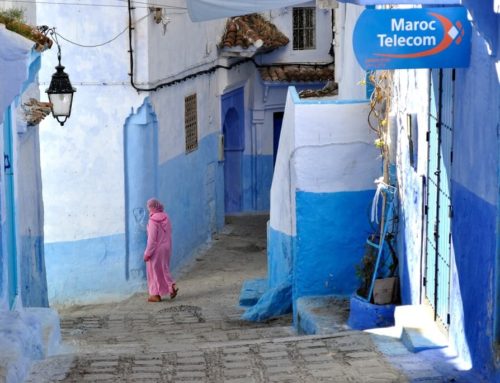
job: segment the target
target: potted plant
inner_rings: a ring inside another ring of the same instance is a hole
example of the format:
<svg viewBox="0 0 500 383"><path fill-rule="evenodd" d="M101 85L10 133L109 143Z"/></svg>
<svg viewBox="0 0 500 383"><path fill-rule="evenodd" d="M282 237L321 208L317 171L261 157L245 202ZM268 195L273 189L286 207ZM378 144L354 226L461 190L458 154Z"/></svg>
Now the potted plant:
<svg viewBox="0 0 500 383"><path fill-rule="evenodd" d="M397 267L397 258L389 239L385 241L390 251L392 262L388 265L384 262L379 262L376 271L377 259L380 255L377 247L384 245L379 243L377 235L371 235L367 241L365 253L359 265L356 266L356 273L360 281L360 286L350 299L350 313L348 321L348 325L354 329L362 330L370 328L386 327L394 325L394 313L395 307L399 300L399 282L395 274ZM377 278L376 276L380 270L385 270L386 276L382 278Z"/></svg>

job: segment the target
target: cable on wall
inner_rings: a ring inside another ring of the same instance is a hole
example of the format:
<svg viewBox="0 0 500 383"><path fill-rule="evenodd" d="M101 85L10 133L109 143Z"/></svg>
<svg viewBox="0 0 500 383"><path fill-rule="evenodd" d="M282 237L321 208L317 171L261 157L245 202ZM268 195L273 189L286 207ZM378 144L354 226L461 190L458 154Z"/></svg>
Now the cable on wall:
<svg viewBox="0 0 500 383"><path fill-rule="evenodd" d="M129 7L125 4L107 4L85 3L64 2L58 1L51 1L29 0L8 0L10 4L11 3L24 3L31 4L54 5L77 6L105 7L118 8L126 8ZM136 6L135 8L146 8L155 7L168 9L181 10L187 10L187 8L164 4L149 3L143 2L133 1L134 3L141 4ZM6 0L0 0L0 2L5 2ZM128 1L126 0L116 0L119 1Z"/></svg>
<svg viewBox="0 0 500 383"><path fill-rule="evenodd" d="M103 46L108 44L114 41L119 37L125 33L129 28L127 25L122 31L112 38L102 43L93 45L88 45L79 43L71 40L61 35L60 33L56 32L55 33L57 36L69 43L83 48L95 48ZM136 21L135 25L136 25L140 22L149 17L152 14L149 14L145 16Z"/></svg>
<svg viewBox="0 0 500 383"><path fill-rule="evenodd" d="M131 86L139 92L155 92L162 88L171 86L180 83L189 79L198 77L204 75L213 73L219 69L230 70L235 67L249 62L253 63L256 68L259 68L273 66L280 66L284 64L277 64L263 65L258 63L251 57L242 59L229 65L225 65L217 64L207 69L196 72L174 80L164 82L152 87L145 88L137 86L134 80L134 54L132 41L133 37L133 31L134 29L132 21L132 10L136 8L132 6L132 0L127 0L128 4L129 26L129 50L130 74L129 72ZM325 67L334 63L332 62L325 64L298 64L304 66L309 66L317 68L320 67Z"/></svg>

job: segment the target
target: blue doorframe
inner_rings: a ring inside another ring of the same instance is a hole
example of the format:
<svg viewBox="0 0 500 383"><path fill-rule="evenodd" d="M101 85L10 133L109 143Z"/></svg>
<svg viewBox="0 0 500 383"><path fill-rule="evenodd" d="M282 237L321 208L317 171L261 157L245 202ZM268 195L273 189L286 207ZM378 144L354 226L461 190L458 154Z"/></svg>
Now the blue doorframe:
<svg viewBox="0 0 500 383"><path fill-rule="evenodd" d="M243 88L239 88L226 94L221 97L221 108L223 125L222 129L224 137L224 195L225 213L233 213L242 211L243 199L243 156L245 147L244 136L244 95Z"/></svg>
<svg viewBox="0 0 500 383"><path fill-rule="evenodd" d="M147 238L146 231L146 224L149 217L146 207L147 199L157 196L158 170L158 143L157 120L156 115L147 97L142 106L138 109L136 114L129 116L124 125L124 156L125 196L126 266L126 279L142 280L146 278L143 256Z"/></svg>
<svg viewBox="0 0 500 383"><path fill-rule="evenodd" d="M4 238L6 242L7 258L7 272L8 294L9 308L13 307L18 291L17 249L16 242L16 229L15 210L14 187L14 177L13 168L14 164L12 136L12 109L10 105L4 116L3 132L4 140L4 168L5 208L6 208L5 215L6 219L5 226Z"/></svg>

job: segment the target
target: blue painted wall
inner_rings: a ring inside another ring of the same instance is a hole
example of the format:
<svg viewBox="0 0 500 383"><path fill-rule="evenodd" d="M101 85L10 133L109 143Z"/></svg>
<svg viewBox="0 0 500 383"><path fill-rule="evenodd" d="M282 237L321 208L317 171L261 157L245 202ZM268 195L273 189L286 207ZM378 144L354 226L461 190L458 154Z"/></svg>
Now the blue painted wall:
<svg viewBox="0 0 500 383"><path fill-rule="evenodd" d="M222 163L217 161L218 133L207 136L200 140L198 149L190 153L180 155L159 166L158 173L158 197L163 202L172 222L173 238L173 252L172 265L174 269L188 261L187 257L192 254L193 250L210 239L210 234L221 229L224 224L224 194L223 171Z"/></svg>
<svg viewBox="0 0 500 383"><path fill-rule="evenodd" d="M272 181L273 171L273 155L243 155L243 211L249 212L252 211L268 211L270 207L270 189ZM253 172L256 172L256 177L252 177ZM255 184L251 180L255 178Z"/></svg>
<svg viewBox="0 0 500 383"><path fill-rule="evenodd" d="M20 291L23 304L23 307L47 307L49 306L46 274L43 237L38 235L34 236L21 236L19 240L21 245L18 248L20 259L20 268L21 272L20 285Z"/></svg>
<svg viewBox="0 0 500 383"><path fill-rule="evenodd" d="M297 254L294 260L293 271L294 284L293 289L293 297L295 302L299 297L306 296L332 294L346 296L351 294L359 287L360 283L356 275L355 266L363 256L367 237L372 233L369 221L369 213L375 190L366 191L325 193L296 192L297 216Z"/></svg>
<svg viewBox="0 0 500 383"><path fill-rule="evenodd" d="M49 303L70 303L76 300L81 301L89 300L95 295L112 298L124 296L139 289L140 285L130 286L127 282L125 276L125 238L124 234L84 240L45 244L45 253L47 268L47 278L49 282Z"/></svg>
<svg viewBox="0 0 500 383"><path fill-rule="evenodd" d="M41 176L39 141L39 134L38 127L29 127L21 116L22 104L32 97L38 97L38 88L36 83L41 64L40 52L31 51L25 67L19 66L18 70L27 76L21 88L21 92L15 99L11 107L11 127L3 131L11 135L10 139L12 147L10 154L11 170L13 199L12 214L15 237L10 238L4 237L5 242L16 241L15 245L9 248L15 252L14 259L16 263L14 269L17 274L13 280L17 283L16 289L23 307L48 307L48 301L43 242L43 210Z"/></svg>
<svg viewBox="0 0 500 383"><path fill-rule="evenodd" d="M498 173L499 161L500 90L498 69L495 68L495 58L489 55L485 42L479 34L473 34L471 64L468 69L457 70L456 83L456 95L453 179L452 188L452 202L454 209L452 233L459 291L455 291L451 299L457 299L456 295L460 294L463 304L463 318L465 330L465 341L471 353L473 368L500 378L495 362L495 351L500 334L496 333L495 328L500 303L496 299L499 287L497 263L499 234L497 224L499 213L498 205L499 177ZM498 15L484 19L478 24L480 33L482 27L489 30L496 27L498 32ZM452 336L460 341L461 333L453 333Z"/></svg>
<svg viewBox="0 0 500 383"><path fill-rule="evenodd" d="M493 5L491 1L465 2L470 8L472 15L477 15L479 19L474 19L470 68L456 69L453 141L453 161L451 169L446 169L451 176L451 201L453 208L452 227L452 247L449 339L459 358L473 369L483 374L488 381L500 381L500 375L496 359L499 337L498 325L499 317L499 272L498 267L499 247L499 163L500 99L499 70L496 66L495 50L491 48L491 42L497 38L492 31L498 32L498 15L493 14ZM401 197L399 249L403 304L420 304L420 271L421 253L420 233L422 218L422 180L411 167L408 158L408 142L404 138L405 130L401 129L399 138L400 152L398 168ZM411 84L408 88L416 100L403 96L406 111L421 110L421 100L427 98L425 93L418 90L419 82L400 78L399 84ZM419 156L427 156L427 145L419 145ZM425 133L425 127L422 123L420 135ZM420 166L420 173L425 173L425 167Z"/></svg>
<svg viewBox="0 0 500 383"><path fill-rule="evenodd" d="M222 165L216 161L218 138L218 134L212 134L200 140L198 150L177 156L158 166L158 198L163 202L172 222L173 236L173 255L171 264L174 274L183 265L189 262L195 250L209 239L210 233L207 228L212 228L214 232L221 229L224 223L223 200L223 184ZM47 277L49 281L49 300L53 303L69 303L73 301L89 301L97 299L103 300L123 297L144 288L144 279L126 280L125 234L113 235L75 241L49 243L45 245L45 254L47 266Z"/></svg>
<svg viewBox="0 0 500 383"><path fill-rule="evenodd" d="M293 267L293 260L296 249L296 236L291 236L274 229L268 225L267 238L268 268L268 279L269 287L272 288L276 287L287 280L292 273Z"/></svg>
<svg viewBox="0 0 500 383"><path fill-rule="evenodd" d="M125 177L125 217L127 278L142 280L146 278L145 264L143 258L144 250L146 246L146 226L148 219L148 211L146 207L147 200L157 194L158 137L157 124L157 118L147 97L142 106L126 120L124 127L124 155Z"/></svg>
<svg viewBox="0 0 500 383"><path fill-rule="evenodd" d="M457 275L454 276L458 289L451 292L451 309L452 321L457 317L462 320L465 331L465 340L458 339L458 346L461 352L465 352L467 347L470 350L473 368L489 375L494 365L494 348L495 342L494 333L495 281L496 249L497 243L496 230L497 207L488 203L458 183L453 181L453 188L452 197L455 211L453 221L453 246ZM456 307L455 303L460 299L463 307Z"/></svg>
<svg viewBox="0 0 500 383"><path fill-rule="evenodd" d="M282 132L271 189L271 217L268 229L268 270L269 286L272 288L291 278L294 312L296 317L296 303L299 297L333 294L347 296L353 293L360 285L355 268L363 256L367 237L373 232L368 218L375 190L374 181L381 173L380 153L374 146L372 133L366 123L369 107L368 102L363 100L350 101L344 100L300 99L294 89L290 87L284 116Z"/></svg>

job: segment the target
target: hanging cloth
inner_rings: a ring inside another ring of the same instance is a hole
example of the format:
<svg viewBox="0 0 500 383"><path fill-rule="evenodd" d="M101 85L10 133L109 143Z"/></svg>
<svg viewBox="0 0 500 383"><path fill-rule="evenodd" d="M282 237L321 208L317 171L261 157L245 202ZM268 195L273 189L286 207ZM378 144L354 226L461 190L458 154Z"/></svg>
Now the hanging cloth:
<svg viewBox="0 0 500 383"><path fill-rule="evenodd" d="M383 179L382 177L374 181L377 186L377 188L374 197L372 201L371 214L371 222L377 223L378 224L379 223L378 216L378 210L379 200L382 190L386 189L386 185L387 184L383 183Z"/></svg>
<svg viewBox="0 0 500 383"><path fill-rule="evenodd" d="M274 9L278 9L297 4L304 3L304 0L187 0L187 5L190 18L194 22L204 21L242 15Z"/></svg>

